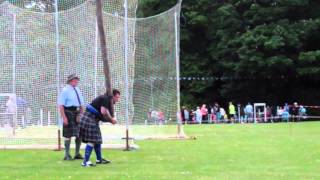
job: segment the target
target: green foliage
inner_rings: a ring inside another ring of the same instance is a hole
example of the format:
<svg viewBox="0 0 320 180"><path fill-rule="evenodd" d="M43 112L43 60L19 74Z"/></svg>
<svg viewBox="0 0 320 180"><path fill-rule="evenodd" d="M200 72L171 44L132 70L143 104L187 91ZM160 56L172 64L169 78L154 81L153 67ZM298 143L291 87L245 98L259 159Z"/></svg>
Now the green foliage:
<svg viewBox="0 0 320 180"><path fill-rule="evenodd" d="M315 0L232 0L228 1L224 0L210 1L211 0L191 1L183 1L182 11L188 23L181 30L181 75L187 77L196 77L209 76L222 77L227 76L234 80L203 81L182 81L183 104L213 103L213 101L223 101L234 100L244 103L249 99L265 101L271 103L280 103L298 100L308 103L316 103L315 99L320 98L320 94L316 92L318 88L314 82L314 78L320 77L320 63L319 59L320 41L320 2ZM160 10L166 9L177 1L142 0L148 8L140 8L147 16L152 12L156 13ZM300 97L296 97L299 92L308 90ZM275 98L265 94L272 92ZM290 93L285 93L290 86ZM271 88L270 92L264 91Z"/></svg>

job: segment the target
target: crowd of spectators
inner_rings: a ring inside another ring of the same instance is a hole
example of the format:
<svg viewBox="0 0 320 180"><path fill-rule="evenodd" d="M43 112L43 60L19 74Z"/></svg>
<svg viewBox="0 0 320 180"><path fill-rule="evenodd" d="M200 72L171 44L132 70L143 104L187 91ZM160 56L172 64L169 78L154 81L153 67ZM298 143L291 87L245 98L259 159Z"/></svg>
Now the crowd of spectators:
<svg viewBox="0 0 320 180"><path fill-rule="evenodd" d="M239 105L241 104L234 105L233 102L229 102L226 109L217 103L208 106L204 104L193 109L189 109L183 106L181 111L182 121L185 123L196 123L200 124L205 123L242 123L265 122L295 121L299 121L307 117L307 111L305 107L295 102L290 106L287 102L282 106L274 106L258 107L254 111L254 105L249 102L245 105Z"/></svg>

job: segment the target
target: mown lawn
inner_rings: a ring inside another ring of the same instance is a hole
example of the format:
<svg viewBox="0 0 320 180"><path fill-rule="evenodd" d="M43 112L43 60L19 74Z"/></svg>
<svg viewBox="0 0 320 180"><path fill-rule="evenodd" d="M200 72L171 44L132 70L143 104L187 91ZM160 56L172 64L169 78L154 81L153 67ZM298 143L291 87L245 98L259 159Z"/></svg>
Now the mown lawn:
<svg viewBox="0 0 320 180"><path fill-rule="evenodd" d="M320 179L320 122L308 122L304 123L250 124L200 125L188 125L183 128L188 135L197 136L196 140L148 140L136 142L140 147L138 151L125 152L118 150L103 150L104 157L112 160L112 164L99 166L92 168L82 168L79 161L66 162L62 161L63 153L45 150L0 150L0 179L117 179L149 179L170 179L174 180L181 179L283 179ZM94 152L91 161L95 160Z"/></svg>

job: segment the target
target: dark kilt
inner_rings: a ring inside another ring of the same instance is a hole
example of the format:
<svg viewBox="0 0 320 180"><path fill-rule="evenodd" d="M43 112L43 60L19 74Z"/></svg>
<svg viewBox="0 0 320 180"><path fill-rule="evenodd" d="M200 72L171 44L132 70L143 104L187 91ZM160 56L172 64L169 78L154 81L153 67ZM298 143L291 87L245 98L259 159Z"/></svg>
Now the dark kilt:
<svg viewBox="0 0 320 180"><path fill-rule="evenodd" d="M89 112L85 112L80 121L80 137L82 140L82 142L87 143L102 144L102 140L101 131L99 125L99 121L97 120L95 115Z"/></svg>
<svg viewBox="0 0 320 180"><path fill-rule="evenodd" d="M63 125L63 137L69 138L72 137L79 137L79 124L76 119L77 119L78 112L76 111L65 110L65 114L68 120L68 125Z"/></svg>

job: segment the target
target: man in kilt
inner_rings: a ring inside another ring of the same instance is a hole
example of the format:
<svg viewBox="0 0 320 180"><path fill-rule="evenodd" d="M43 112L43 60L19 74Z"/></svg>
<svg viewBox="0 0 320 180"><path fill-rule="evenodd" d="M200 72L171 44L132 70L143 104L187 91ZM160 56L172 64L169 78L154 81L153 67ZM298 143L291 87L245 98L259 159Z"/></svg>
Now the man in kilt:
<svg viewBox="0 0 320 180"><path fill-rule="evenodd" d="M67 85L63 89L58 99L58 103L61 116L63 120L63 133L65 149L65 153L64 160L72 160L70 153L70 149L71 137L76 137L75 140L76 147L75 151L75 155L73 159L83 159L80 153L81 140L79 137L79 126L80 116L83 112L84 99L79 88L77 86L79 82L79 77L74 74L69 75L67 81Z"/></svg>
<svg viewBox="0 0 320 180"><path fill-rule="evenodd" d="M113 96L103 95L99 96L93 100L91 104L87 105L86 110L80 121L80 137L83 142L87 144L85 150L85 157L82 166L86 167L95 166L94 164L89 161L93 149L95 150L96 156L96 164L105 164L110 163L110 161L102 158L101 149L102 140L101 131L99 125L99 121L108 122L115 124L117 121L114 116L114 112L113 105L120 100L120 92L117 90L113 90Z"/></svg>

